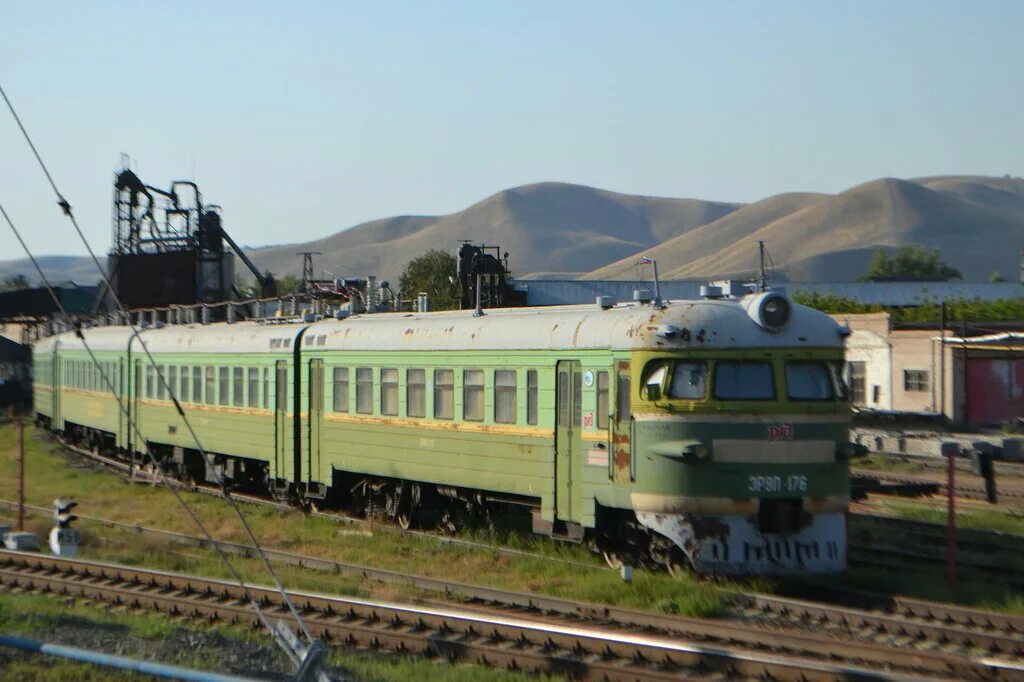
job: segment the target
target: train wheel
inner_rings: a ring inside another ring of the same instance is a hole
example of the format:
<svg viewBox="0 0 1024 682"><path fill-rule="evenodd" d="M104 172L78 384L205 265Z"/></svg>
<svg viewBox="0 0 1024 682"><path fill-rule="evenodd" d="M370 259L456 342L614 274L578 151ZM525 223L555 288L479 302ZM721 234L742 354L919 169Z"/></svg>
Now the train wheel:
<svg viewBox="0 0 1024 682"><path fill-rule="evenodd" d="M616 552L608 550L604 550L601 552L604 560L609 567L617 571L623 567L624 563L622 556Z"/></svg>
<svg viewBox="0 0 1024 682"><path fill-rule="evenodd" d="M665 564L667 570L670 575L677 579L682 579L688 577L693 577L695 573L690 558L682 551L673 546L673 550L669 554L668 559Z"/></svg>

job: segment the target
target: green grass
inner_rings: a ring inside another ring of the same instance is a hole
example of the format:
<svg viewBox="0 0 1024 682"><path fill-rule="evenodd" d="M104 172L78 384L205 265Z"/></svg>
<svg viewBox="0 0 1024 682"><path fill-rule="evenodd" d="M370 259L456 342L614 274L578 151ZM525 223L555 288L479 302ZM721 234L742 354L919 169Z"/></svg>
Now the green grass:
<svg viewBox="0 0 1024 682"><path fill-rule="evenodd" d="M625 584L586 548L507 530L465 532L457 538L522 550L538 556L512 555L491 549L444 543L433 538L399 533L376 524L369 535L361 527L262 506L242 505L247 520L264 546L334 560L513 590L537 592L570 599L701 616L720 614L731 594L745 585L741 582L706 582L694 577L675 579L667 574L637 570L632 584ZM26 429L28 503L47 507L56 496L76 498L81 514L196 535L200 534L167 489L144 484L129 484L113 474L84 468L74 456L61 455L54 443L33 429ZM209 550L169 545L164 539L78 522L83 535L81 557L227 578L231 575ZM284 584L290 588L385 598L418 596L409 590L321 572L274 565ZM215 538L245 543L243 530L223 500L193 493L183 494ZM13 497L17 467L13 427L0 428L0 488ZM272 581L256 560L232 559L245 579L267 585ZM50 519L32 516L30 527L45 538Z"/></svg>
<svg viewBox="0 0 1024 682"><path fill-rule="evenodd" d="M941 602L949 602L977 608L1015 614L1024 615L1024 595L992 582L991 578L973 574L969 570L961 569L956 590L950 590L943 569L925 569L902 573L884 569L857 566L853 568L843 577L834 579L816 578L814 582L827 585L834 584L839 586L887 594L895 594L915 598Z"/></svg>
<svg viewBox="0 0 1024 682"><path fill-rule="evenodd" d="M96 609L76 605L72 600L25 594L5 594L0 595L0 631L10 632L16 629L25 636L44 636L57 621L70 618L80 618L84 620L96 620ZM124 614L106 613L98 621L104 624L124 627L132 635L146 639L167 636L176 626L166 618L151 614L130 615Z"/></svg>
<svg viewBox="0 0 1024 682"><path fill-rule="evenodd" d="M855 461L856 468L860 468L883 472L898 473L920 473L926 469L919 463L896 456L884 454L874 453Z"/></svg>
<svg viewBox="0 0 1024 682"><path fill-rule="evenodd" d="M1019 510L1005 509L988 509L971 507L957 510L957 528L982 530L1024 535L1024 515ZM919 503L895 501L886 501L884 505L886 509L902 518L946 525L948 517L948 513L944 506L940 508L933 503Z"/></svg>
<svg viewBox="0 0 1024 682"><path fill-rule="evenodd" d="M185 627L183 623L161 615L130 613L114 613L53 596L0 593L0 632L47 640L47 633L70 621L85 627L122 627L125 634L143 640L159 639ZM335 647L330 654L329 663L355 673L358 679L367 682L399 680L424 680L432 682L457 682L481 680L546 680L551 678L508 673L475 665L460 664L394 655L385 655L351 652ZM27 655L6 665L0 662L0 675L3 679L57 682L88 680L134 681L156 679L149 676L80 663L43 655ZM212 626L189 626L187 629L213 631L242 646L258 643L270 647L269 641L241 627L220 624ZM209 663L203 661L203 653L184 650L175 659L160 662L198 669L209 669Z"/></svg>

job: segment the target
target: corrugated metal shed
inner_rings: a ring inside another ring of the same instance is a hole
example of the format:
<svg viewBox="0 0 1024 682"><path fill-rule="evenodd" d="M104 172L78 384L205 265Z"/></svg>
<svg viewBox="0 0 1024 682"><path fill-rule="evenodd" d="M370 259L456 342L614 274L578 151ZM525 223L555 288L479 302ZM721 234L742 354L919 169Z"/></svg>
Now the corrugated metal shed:
<svg viewBox="0 0 1024 682"><path fill-rule="evenodd" d="M994 300L1024 297L1024 287L1015 282L993 283L949 282L791 283L778 282L790 294L819 292L851 299L859 303L901 307L954 299L975 300ZM597 295L611 295L622 301L631 301L634 289L653 289L651 281L609 280L520 280L515 283L516 289L526 290L528 306L592 303ZM672 300L694 299L699 297L700 286L708 282L689 280L668 280L660 283L662 297Z"/></svg>

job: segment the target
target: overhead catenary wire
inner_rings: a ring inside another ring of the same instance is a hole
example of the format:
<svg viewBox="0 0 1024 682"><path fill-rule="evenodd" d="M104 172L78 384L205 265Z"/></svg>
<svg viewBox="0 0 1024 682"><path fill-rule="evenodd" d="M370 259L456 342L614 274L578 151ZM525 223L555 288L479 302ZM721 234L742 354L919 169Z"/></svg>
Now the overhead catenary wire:
<svg viewBox="0 0 1024 682"><path fill-rule="evenodd" d="M40 277L44 286L63 317L76 331L91 361L95 365L106 388L114 397L120 410L126 417L128 427L137 438L141 436L136 422L118 394L112 380L98 361L91 347L79 330L76 322L64 306L55 289L45 274L34 255L28 247L14 223L0 201L0 212ZM166 485L202 533L210 542L248 597L250 602L264 626L273 631L272 627L263 614L257 602L248 589L242 578L200 518L189 506L171 480L167 478ZM160 476L160 467L147 442L143 439L146 444L146 452L154 466L156 474Z"/></svg>
<svg viewBox="0 0 1024 682"><path fill-rule="evenodd" d="M223 473L216 469L179 402L174 389L167 380L149 349L138 328L131 321L131 316L123 304L80 227L69 203L60 191L43 159L1 84L0 93L55 194L62 212L68 217L99 273L117 308L124 316L134 336L139 342L149 362L155 369L160 383L171 397L177 412L181 418L208 470L216 471L222 488L223 496L236 515L266 571L271 577L304 637L312 644L314 639L285 590L280 580L260 546L256 536L241 510L230 495ZM5 211L3 215L42 276L42 271L22 239ZM247 589L240 575L232 569L243 589ZM47 283L47 288L63 310L51 286ZM113 385L108 378L105 382L113 393ZM147 447L147 451L157 467L156 459ZM91 361L97 365L97 361L90 351ZM80 335L84 344L84 335ZM223 557L226 564L231 564Z"/></svg>

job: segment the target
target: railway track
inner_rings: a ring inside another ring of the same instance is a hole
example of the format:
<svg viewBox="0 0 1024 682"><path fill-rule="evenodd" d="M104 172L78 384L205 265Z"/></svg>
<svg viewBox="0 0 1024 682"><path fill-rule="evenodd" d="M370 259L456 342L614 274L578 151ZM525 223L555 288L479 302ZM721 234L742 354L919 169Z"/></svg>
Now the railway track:
<svg viewBox="0 0 1024 682"><path fill-rule="evenodd" d="M851 563L889 569L931 568L944 561L945 529L938 525L870 514L852 514L850 538ZM1024 556L1024 542L1015 536L977 531L959 531L958 542L961 549L960 562L983 574L989 574L1024 590L1024 563L1017 557ZM372 520L316 510L305 510L306 514L347 524L386 530L427 538L433 541L475 547L510 555L526 556L576 565L587 570L603 570L601 566L501 546L470 541L436 533L400 529L396 526L373 524ZM165 484L165 477L157 477L147 470L132 469L128 464L66 442L58 438L57 442L66 450L137 481ZM247 503L269 506L287 511L299 511L296 507L263 497L232 492L232 498ZM222 496L221 488L207 485L188 485L175 481L187 489L207 495ZM1009 540L1023 553L1009 553L1005 551ZM892 543L893 536L901 536L901 542Z"/></svg>
<svg viewBox="0 0 1024 682"><path fill-rule="evenodd" d="M330 520L346 524L426 538L441 543L489 550L512 556L526 556L553 562L568 564L590 570L606 570L603 566L506 547L467 540L455 537L376 523L370 519L311 509L302 509L296 506L265 497L231 491L232 499L249 504L267 506L281 510ZM218 486L187 484L165 475L157 476L147 469L132 468L126 463L71 444L58 437L50 436L65 450L84 458L135 482L167 485L168 479L181 489L216 497L224 497L223 491Z"/></svg>
<svg viewBox="0 0 1024 682"><path fill-rule="evenodd" d="M501 668L564 674L577 678L619 680L701 678L747 678L800 680L915 679L923 676L956 679L1024 679L1024 668L1003 657L957 655L941 651L899 647L736 623L643 614L644 622L626 624L628 610L603 609L588 616L544 608L568 603L548 600L531 608L481 601L455 606L397 604L301 592L289 592L311 633L328 641L348 646L465 660ZM50 593L135 609L152 610L206 620L256 625L256 618L239 586L227 582L160 571L0 550L0 584L5 589ZM288 621L291 617L275 589L250 588L270 616Z"/></svg>
<svg viewBox="0 0 1024 682"><path fill-rule="evenodd" d="M739 644L763 652L789 652L826 661L842 660L854 665L872 667L892 665L917 674L978 678L993 674L1006 679L1024 677L1011 663L1024 657L1024 617L1020 617L924 601L823 588L805 588L803 596L835 603L757 594L740 595L725 619L695 619L471 585L266 549L269 559L310 568L358 576L367 580L406 584L439 595L450 605L453 598L462 600L460 607L501 618L511 614L537 623L555 620L565 626L594 625L636 633L650 633L671 637L684 637L709 645ZM209 544L204 538L85 517L81 519L143 532L163 534L173 541L202 546ZM234 554L251 554L251 547L223 542L220 547Z"/></svg>
<svg viewBox="0 0 1024 682"><path fill-rule="evenodd" d="M875 480L883 483L904 484L939 483L944 489L946 479L945 475L938 471L934 474L923 473L919 474L888 472L859 468L852 468L851 475ZM1004 479L997 479L998 498L1001 504L1016 507L1024 507L1024 485L1019 484L1007 485ZM986 491L983 483L958 479L956 486L957 495L965 498L977 500L986 500Z"/></svg>

